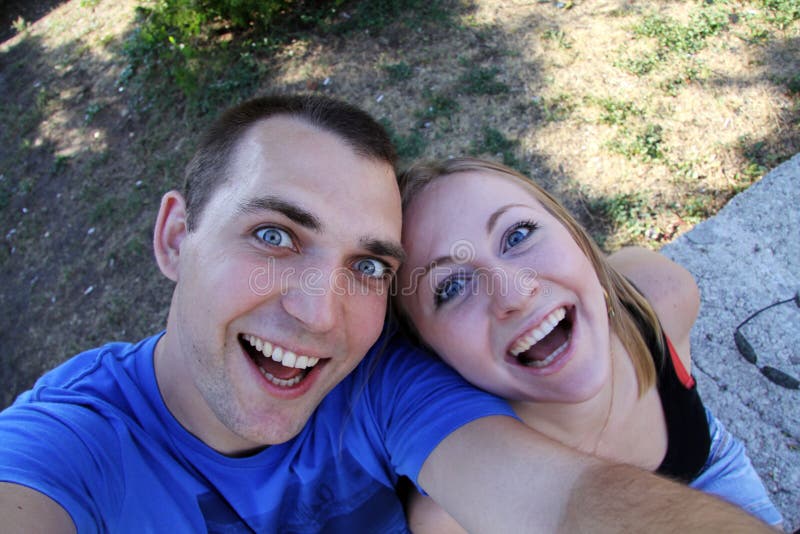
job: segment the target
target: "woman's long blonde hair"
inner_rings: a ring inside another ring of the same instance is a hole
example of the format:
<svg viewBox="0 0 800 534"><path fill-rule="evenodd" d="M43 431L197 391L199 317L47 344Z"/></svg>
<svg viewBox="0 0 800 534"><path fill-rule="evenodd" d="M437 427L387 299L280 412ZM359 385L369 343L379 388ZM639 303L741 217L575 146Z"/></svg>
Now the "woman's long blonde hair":
<svg viewBox="0 0 800 534"><path fill-rule="evenodd" d="M651 328L655 339L661 346L663 337L660 323L652 307L630 282L610 265L605 256L584 229L553 196L529 178L510 168L494 162L472 158L456 158L446 160L417 163L399 175L398 179L400 187L404 212L419 193L438 178L459 173L489 171L512 178L530 191L535 199L564 226L592 264L606 295L610 328L619 338L631 358L638 381L638 390L640 397L656 383L656 368L648 346L629 308L637 311L647 327ZM395 299L396 309L404 325L416 338L421 339L413 323ZM659 354L663 354L663 347L660 348Z"/></svg>

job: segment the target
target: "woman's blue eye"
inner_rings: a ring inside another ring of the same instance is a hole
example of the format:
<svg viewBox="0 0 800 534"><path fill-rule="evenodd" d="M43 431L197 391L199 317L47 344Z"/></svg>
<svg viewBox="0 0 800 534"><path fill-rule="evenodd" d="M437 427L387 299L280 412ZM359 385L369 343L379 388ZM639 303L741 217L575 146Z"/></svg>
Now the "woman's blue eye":
<svg viewBox="0 0 800 534"><path fill-rule="evenodd" d="M265 227L256 231L256 236L269 245L276 247L284 247L289 248L295 246L289 233L282 229L275 227Z"/></svg>
<svg viewBox="0 0 800 534"><path fill-rule="evenodd" d="M357 261L354 265L355 270L365 276L376 278L381 278L389 274L390 269L385 263L379 260L370 258L366 258Z"/></svg>
<svg viewBox="0 0 800 534"><path fill-rule="evenodd" d="M504 245L504 251L514 247L518 245L529 237L530 235L538 226L537 224L531 221L525 221L527 222L517 223L506 235Z"/></svg>
<svg viewBox="0 0 800 534"><path fill-rule="evenodd" d="M506 242L509 247L513 247L515 246L525 239L530 232L530 229L524 228L519 228L510 234L507 238Z"/></svg>
<svg viewBox="0 0 800 534"><path fill-rule="evenodd" d="M463 293L466 286L466 279L459 277L453 277L445 280L435 289L435 305L438 307L453 298Z"/></svg>

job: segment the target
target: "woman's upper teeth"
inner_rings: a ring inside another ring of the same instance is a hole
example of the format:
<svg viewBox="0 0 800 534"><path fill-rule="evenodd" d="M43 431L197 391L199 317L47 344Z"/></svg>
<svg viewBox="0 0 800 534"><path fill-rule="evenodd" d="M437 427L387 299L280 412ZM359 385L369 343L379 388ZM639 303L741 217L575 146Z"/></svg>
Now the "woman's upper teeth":
<svg viewBox="0 0 800 534"><path fill-rule="evenodd" d="M519 337L510 351L513 356L517 356L526 351L532 346L549 334L555 327L566 315L566 309L562 307L552 312L539 323L536 327Z"/></svg>
<svg viewBox="0 0 800 534"><path fill-rule="evenodd" d="M293 368L304 369L313 367L319 362L319 358L302 355L298 355L291 351L252 335L245 335L244 338L246 340L266 357L280 363L284 366Z"/></svg>

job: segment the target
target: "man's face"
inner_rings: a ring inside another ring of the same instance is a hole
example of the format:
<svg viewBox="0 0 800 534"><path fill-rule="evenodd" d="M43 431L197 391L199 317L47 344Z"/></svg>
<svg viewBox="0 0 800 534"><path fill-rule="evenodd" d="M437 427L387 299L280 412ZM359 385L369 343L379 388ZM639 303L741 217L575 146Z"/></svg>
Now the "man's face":
<svg viewBox="0 0 800 534"><path fill-rule="evenodd" d="M156 354L159 384L168 406L184 426L217 450L231 454L265 445L285 442L297 434L325 395L356 366L381 333L391 275L399 267L401 220L400 199L391 165L361 157L335 135L313 127L298 119L279 116L257 123L239 142L229 167L229 176L203 209L196 228L180 241L176 283L162 358Z"/></svg>

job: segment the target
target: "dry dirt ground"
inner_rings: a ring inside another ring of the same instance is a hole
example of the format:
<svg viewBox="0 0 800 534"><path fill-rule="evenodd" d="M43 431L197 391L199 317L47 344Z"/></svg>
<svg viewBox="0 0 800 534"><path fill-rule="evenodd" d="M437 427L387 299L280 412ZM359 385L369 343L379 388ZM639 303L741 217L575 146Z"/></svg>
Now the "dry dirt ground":
<svg viewBox="0 0 800 534"><path fill-rule="evenodd" d="M628 242L657 248L713 212L767 170L800 151L800 106L797 86L800 82L800 22L778 25L766 21L759 2L733 1L719 3L727 21L725 29L706 39L700 48L656 55L658 39L637 30L648 17L669 17L676 25L693 26L694 16L715 2L601 0L580 2L478 0L446 3L447 18L397 20L384 28L331 35L302 35L271 57L258 57L264 72L252 94L274 91L319 91L360 105L388 124L407 153L425 157L473 154L503 159L530 174L562 199L609 251ZM2 408L44 371L78 351L114 339L136 340L163 328L171 287L154 268L149 235L161 192L178 185L198 131L214 114L148 100L128 84L124 46L135 29L134 8L146 0L6 1L0 5L0 386Z"/></svg>

